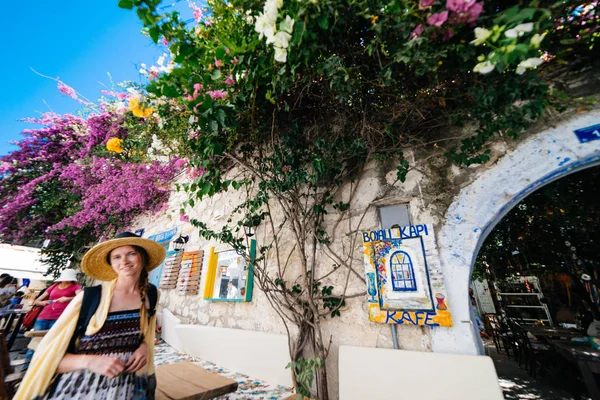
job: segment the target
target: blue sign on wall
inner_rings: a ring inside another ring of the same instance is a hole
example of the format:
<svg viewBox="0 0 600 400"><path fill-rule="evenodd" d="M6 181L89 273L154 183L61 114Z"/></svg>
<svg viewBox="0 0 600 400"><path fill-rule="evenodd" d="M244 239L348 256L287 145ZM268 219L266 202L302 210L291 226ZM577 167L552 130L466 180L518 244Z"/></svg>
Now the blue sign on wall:
<svg viewBox="0 0 600 400"><path fill-rule="evenodd" d="M148 239L156 241L160 243L169 241L174 237L177 232L177 227L175 227L171 229L171 230L159 233L159 234L149 236Z"/></svg>
<svg viewBox="0 0 600 400"><path fill-rule="evenodd" d="M578 138L581 143L586 143L591 141L600 139L600 124L595 125L575 130L574 132Z"/></svg>

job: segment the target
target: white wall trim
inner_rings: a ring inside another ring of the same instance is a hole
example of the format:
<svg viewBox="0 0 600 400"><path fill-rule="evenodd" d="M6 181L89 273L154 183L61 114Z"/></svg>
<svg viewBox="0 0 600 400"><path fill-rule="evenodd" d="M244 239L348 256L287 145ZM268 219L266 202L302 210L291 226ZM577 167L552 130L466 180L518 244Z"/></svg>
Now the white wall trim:
<svg viewBox="0 0 600 400"><path fill-rule="evenodd" d="M503 156L492 166L484 171L469 185L461 190L449 208L437 239L445 282L454 323L453 328L437 328L432 330L432 349L437 352L476 354L480 353L480 340L474 329L471 321L470 304L468 294L469 281L475 258L484 240L506 213L510 211L517 203L542 186L576 171L600 164L600 140L584 143L580 143L573 131L582 128L600 123L600 109L585 114L581 114L552 128L527 138L512 151Z"/></svg>

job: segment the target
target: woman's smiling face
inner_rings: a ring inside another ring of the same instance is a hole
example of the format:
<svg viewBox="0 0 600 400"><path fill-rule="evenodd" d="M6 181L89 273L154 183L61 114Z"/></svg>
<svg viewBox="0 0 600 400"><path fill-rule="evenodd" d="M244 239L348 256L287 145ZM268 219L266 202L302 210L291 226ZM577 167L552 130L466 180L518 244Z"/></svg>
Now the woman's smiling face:
<svg viewBox="0 0 600 400"><path fill-rule="evenodd" d="M119 277L139 277L139 276L143 267L143 259L141 254L132 246L127 245L116 248L110 252L109 259L111 265L113 269Z"/></svg>

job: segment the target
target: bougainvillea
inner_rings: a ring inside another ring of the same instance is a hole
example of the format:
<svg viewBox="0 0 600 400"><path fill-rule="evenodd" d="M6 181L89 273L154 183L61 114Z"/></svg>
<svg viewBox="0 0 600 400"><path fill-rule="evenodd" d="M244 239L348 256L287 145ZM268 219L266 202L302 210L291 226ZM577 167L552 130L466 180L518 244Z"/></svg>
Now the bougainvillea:
<svg viewBox="0 0 600 400"><path fill-rule="evenodd" d="M157 212L169 197L169 185L177 170L183 167L184 161L175 157L156 135L162 136L152 106L140 106L141 93L135 90L132 94L114 93L113 100L101 103L102 112L83 118L70 115L45 114L40 118L26 121L41 124L40 128L23 130L23 139L16 143L19 149L0 159L2 169L0 183L0 240L15 243L25 243L38 238L50 239L50 246L45 250L51 273L58 273L67 259L80 248L129 225L134 218L144 212ZM75 92L65 85L58 90L68 95ZM130 101L129 111L121 110L121 101ZM149 151L150 145L154 145L155 154ZM159 155L162 162L155 161Z"/></svg>

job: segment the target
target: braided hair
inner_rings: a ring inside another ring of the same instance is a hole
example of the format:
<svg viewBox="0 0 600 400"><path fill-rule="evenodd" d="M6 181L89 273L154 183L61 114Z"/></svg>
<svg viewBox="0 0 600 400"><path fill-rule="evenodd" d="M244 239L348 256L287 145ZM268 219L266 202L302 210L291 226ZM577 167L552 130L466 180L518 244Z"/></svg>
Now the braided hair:
<svg viewBox="0 0 600 400"><path fill-rule="evenodd" d="M145 331L147 327L148 322L146 305L146 301L147 291L149 280L149 275L147 269L149 262L149 258L148 254L145 249L139 246L131 246L140 254L142 261L142 268L139 279L138 284L138 288L140 292L141 301L140 314L140 327L142 340Z"/></svg>

